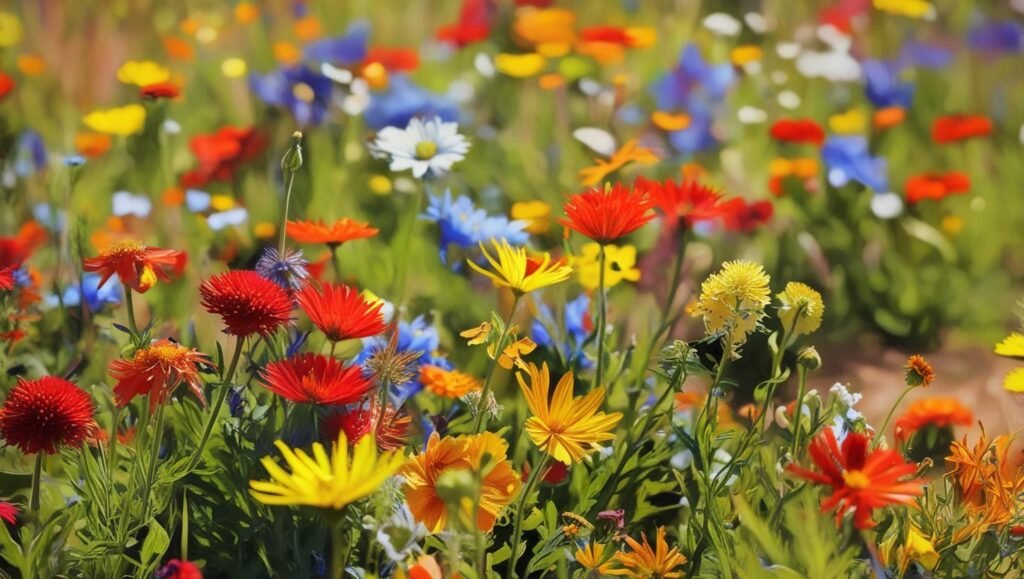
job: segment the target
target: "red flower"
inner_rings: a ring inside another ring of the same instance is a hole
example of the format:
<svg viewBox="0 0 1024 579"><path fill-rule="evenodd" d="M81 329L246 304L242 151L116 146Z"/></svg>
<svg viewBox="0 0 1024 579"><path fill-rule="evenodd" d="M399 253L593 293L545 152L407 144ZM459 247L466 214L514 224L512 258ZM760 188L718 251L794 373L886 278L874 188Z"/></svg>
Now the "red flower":
<svg viewBox="0 0 1024 579"><path fill-rule="evenodd" d="M227 126L212 134L195 136L190 142L190 147L199 162L198 167L182 176L181 183L183 188L201 187L212 181L231 181L242 164L259 156L266 146L267 140L263 133L252 127L243 129Z"/></svg>
<svg viewBox="0 0 1024 579"><path fill-rule="evenodd" d="M325 244L329 246L339 246L348 241L367 238L374 236L380 231L366 223L347 218L341 218L328 225L323 220L293 221L288 221L286 225L286 232L288 237L300 243L315 244Z"/></svg>
<svg viewBox="0 0 1024 579"><path fill-rule="evenodd" d="M373 304L365 300L356 289L342 284L324 284L319 290L308 286L296 295L297 302L313 323L333 342L350 339L369 337L383 333L386 327L381 313L382 303Z"/></svg>
<svg viewBox="0 0 1024 579"><path fill-rule="evenodd" d="M376 47L369 50L367 56L362 63L364 67L374 63L379 64L389 71L413 71L417 69L419 65L419 57L418 53L415 49L403 48L392 48Z"/></svg>
<svg viewBox="0 0 1024 579"><path fill-rule="evenodd" d="M461 48L467 45L485 40L490 32L491 9L487 0L464 0L456 23L439 28L436 37L439 41L451 43Z"/></svg>
<svg viewBox="0 0 1024 579"><path fill-rule="evenodd" d="M941 200L950 195L967 193L971 185L969 176L960 172L949 172L945 173L928 173L915 176L907 180L905 184L907 202L913 204L926 199Z"/></svg>
<svg viewBox="0 0 1024 579"><path fill-rule="evenodd" d="M46 233L38 223L30 221L20 228L16 236L0 236L0 269L8 268L15 270L21 267L35 249L46 240Z"/></svg>
<svg viewBox="0 0 1024 579"><path fill-rule="evenodd" d="M35 454L41 452L56 454L61 446L78 447L85 441L96 428L91 397L73 383L59 377L46 376L39 379L30 381L22 379L10 393L0 411L0 431L7 443L16 446L25 454Z"/></svg>
<svg viewBox="0 0 1024 579"><path fill-rule="evenodd" d="M271 363L260 374L269 390L293 402L323 405L345 404L355 402L363 398L372 386L372 382L364 376L361 367L355 365L345 366L332 357L311 353L305 353L288 359Z"/></svg>
<svg viewBox="0 0 1024 579"><path fill-rule="evenodd" d="M722 203L721 207L725 228L730 231L749 232L770 221L774 211L772 203L766 200L749 203L741 198L732 198Z"/></svg>
<svg viewBox="0 0 1024 579"><path fill-rule="evenodd" d="M167 339L154 342L151 346L137 350L131 360L118 359L111 362L109 366L110 375L118 381L113 390L117 407L123 407L130 403L136 396L149 395L150 412L154 411L158 404L162 403L182 384L186 384L205 407L203 383L199 375L199 365L210 365L209 358L204 354Z"/></svg>
<svg viewBox="0 0 1024 579"><path fill-rule="evenodd" d="M680 184L668 178L663 182L651 181L640 177L635 186L648 194L654 207L664 214L666 227L673 229L681 222L688 227L699 221L721 218L724 214L721 196L717 191L694 180L683 180Z"/></svg>
<svg viewBox="0 0 1024 579"><path fill-rule="evenodd" d="M602 245L611 243L633 232L653 219L655 215L650 211L652 204L650 198L644 190L632 190L620 184L616 184L606 191L601 189L592 189L580 194L572 195L563 207L567 218L559 219L562 225L578 232Z"/></svg>
<svg viewBox="0 0 1024 579"><path fill-rule="evenodd" d="M18 506L12 503L5 501L0 501L0 518L11 525L15 525L17 522L17 517L21 512Z"/></svg>
<svg viewBox="0 0 1024 579"><path fill-rule="evenodd" d="M83 269L88 272L99 272L102 276L99 286L103 286L115 273L123 284L140 293L144 293L153 287L158 280L166 282L171 281L171 276L178 276L186 264L186 253L179 251L145 246L134 240L121 240L113 243L96 258L88 258L83 261Z"/></svg>
<svg viewBox="0 0 1024 579"><path fill-rule="evenodd" d="M15 281L13 269L9 267L4 268L0 268L0 291L9 291L13 289L15 285Z"/></svg>
<svg viewBox="0 0 1024 579"><path fill-rule="evenodd" d="M991 120L982 115L949 115L937 118L934 122L932 128L932 137L934 142L942 144L963 140L974 137L988 136L992 132L993 126Z"/></svg>
<svg viewBox="0 0 1024 579"><path fill-rule="evenodd" d="M14 89L16 85L12 77L0 71L0 99L2 99Z"/></svg>
<svg viewBox="0 0 1024 579"><path fill-rule="evenodd" d="M831 428L826 428L809 444L809 452L819 471L814 471L792 465L787 468L790 472L815 483L832 486L833 494L821 503L822 512L835 508L837 526L846 513L853 513L855 528L866 529L874 526L871 518L872 510L894 504L910 504L913 498L923 494L921 479L906 480L918 469L915 464L905 462L896 450L871 450L869 446L870 440L866 435L854 432L848 433L840 447Z"/></svg>
<svg viewBox="0 0 1024 579"><path fill-rule="evenodd" d="M625 46L631 46L635 43L633 39L624 28L612 26L595 26L585 28L580 31L580 38L585 42L598 42L615 44Z"/></svg>
<svg viewBox="0 0 1024 579"><path fill-rule="evenodd" d="M208 312L219 315L226 327L225 333L241 337L246 337L255 334L269 336L291 320L292 301L286 291L275 283L250 270L233 270L211 277L200 286L201 304Z"/></svg>
<svg viewBox="0 0 1024 579"><path fill-rule="evenodd" d="M951 427L955 425L970 427L973 423L973 412L953 397L934 397L921 399L913 402L904 414L895 423L895 435L897 440L904 441L926 426L930 425L940 428Z"/></svg>
<svg viewBox="0 0 1024 579"><path fill-rule="evenodd" d="M170 99L177 98L180 94L180 90L174 83L167 82L153 84L147 85L140 88L140 97L154 100L161 99Z"/></svg>
<svg viewBox="0 0 1024 579"><path fill-rule="evenodd" d="M381 413L379 401L372 401L354 409L332 414L322 423L321 434L323 440L336 441L340 431L344 430L349 441L356 441L365 436L374 434L379 451L384 452L404 448L412 419L407 415L401 414L389 403Z"/></svg>
<svg viewBox="0 0 1024 579"><path fill-rule="evenodd" d="M155 579L204 579L200 570L194 563L177 559L171 559L155 573Z"/></svg>
<svg viewBox="0 0 1024 579"><path fill-rule="evenodd" d="M783 119L775 122L770 129L770 134L773 139L784 142L803 143L812 144L820 146L824 143L825 137L825 133L821 126L811 119L803 118L805 119Z"/></svg>

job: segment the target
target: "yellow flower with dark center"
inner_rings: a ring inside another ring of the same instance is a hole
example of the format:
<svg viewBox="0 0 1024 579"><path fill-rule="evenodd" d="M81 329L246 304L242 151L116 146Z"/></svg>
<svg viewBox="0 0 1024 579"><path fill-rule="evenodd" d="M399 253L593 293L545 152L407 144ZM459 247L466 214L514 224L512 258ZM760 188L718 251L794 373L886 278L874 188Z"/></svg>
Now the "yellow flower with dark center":
<svg viewBox="0 0 1024 579"><path fill-rule="evenodd" d="M700 297L692 315L703 317L706 330L709 334L721 334L736 354L738 347L744 343L748 335L757 329L765 314L765 308L770 302L769 278L761 265L742 260L726 262L718 273L713 274L702 284Z"/></svg>
<svg viewBox="0 0 1024 579"><path fill-rule="evenodd" d="M475 377L457 370L448 370L428 364L420 367L420 380L425 389L436 395L448 398L459 398L472 391L479 390L481 386L480 382Z"/></svg>
<svg viewBox="0 0 1024 579"><path fill-rule="evenodd" d="M785 331L791 333L792 337L809 334L817 330L821 323L824 310L824 303L819 292L800 282L789 282L782 293L776 295L781 304L778 311L779 318Z"/></svg>
<svg viewBox="0 0 1024 579"><path fill-rule="evenodd" d="M639 280L641 272L636 266L637 260L637 251L634 245L617 246L613 245L605 245L605 289L613 287L623 281L635 282ZM574 259L574 266L578 274L580 283L585 289L593 291L600 286L600 264L599 257L600 245L596 243L587 243L582 246L580 255Z"/></svg>
<svg viewBox="0 0 1024 579"><path fill-rule="evenodd" d="M132 104L126 106L94 111L85 116L83 121L89 128L100 133L122 136L128 136L142 131L146 115L145 109L142 105Z"/></svg>
<svg viewBox="0 0 1024 579"><path fill-rule="evenodd" d="M524 371L529 377L528 385L523 372L517 373L517 379L532 415L525 423L526 433L538 447L556 460L568 465L582 461L585 456L600 449L600 442L614 439L613 430L623 416L618 412L607 414L598 411L605 398L604 388L599 386L583 397L573 397L574 378L572 372L567 372L557 384L554 395L550 397L550 377L546 362L539 370L535 364L529 363Z"/></svg>
<svg viewBox="0 0 1024 579"><path fill-rule="evenodd" d="M271 476L271 481L250 481L251 493L256 500L269 505L303 505L338 510L373 493L405 464L406 460L399 450L379 454L374 437L366 435L355 444L351 454L345 433L342 428L336 444L332 445L331 456L327 454L321 443L314 443L312 458L300 449L291 449L282 441L274 442L292 471L288 473L270 457L265 457L260 461Z"/></svg>
<svg viewBox="0 0 1024 579"><path fill-rule="evenodd" d="M658 527L655 546L652 550L648 542L646 535L642 535L642 544L629 537L624 538L631 550L617 552L613 560L622 567L609 570L607 574L640 579L658 578L663 579L673 579L683 577L682 572L674 570L686 563L686 558L675 548L669 549L665 537L665 527Z"/></svg>
<svg viewBox="0 0 1024 579"><path fill-rule="evenodd" d="M124 63L117 71L117 77L120 82L141 87L161 83L168 82L171 76L170 71L166 68L152 61L130 61Z"/></svg>
<svg viewBox="0 0 1024 579"><path fill-rule="evenodd" d="M567 280L573 269L560 261L554 261L546 251L537 258L528 257L525 248L511 246L505 239L492 241L495 251L495 257L491 255L481 242L480 246L482 253L494 271L490 271L478 265L473 260L468 260L470 267L492 280L495 286L509 288L519 296Z"/></svg>

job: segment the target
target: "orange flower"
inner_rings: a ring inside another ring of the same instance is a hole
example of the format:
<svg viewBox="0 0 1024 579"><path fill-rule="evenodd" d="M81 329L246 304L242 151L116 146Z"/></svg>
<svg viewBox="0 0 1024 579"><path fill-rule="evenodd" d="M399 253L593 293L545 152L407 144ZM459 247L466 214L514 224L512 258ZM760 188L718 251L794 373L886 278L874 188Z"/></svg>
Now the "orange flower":
<svg viewBox="0 0 1024 579"><path fill-rule="evenodd" d="M149 407L151 412L168 398L179 385L186 384L204 406L203 383L199 375L199 365L213 366L208 357L204 354L167 339L162 339L145 348L137 350L131 360L118 359L111 362L109 366L110 375L116 379L117 383L113 389L117 407L122 408L131 402L136 396L149 395Z"/></svg>
<svg viewBox="0 0 1024 579"><path fill-rule="evenodd" d="M932 138L935 143L944 144L964 140L975 137L982 137L991 134L993 127L991 120L983 115L947 115L936 119L932 127Z"/></svg>
<svg viewBox="0 0 1024 579"><path fill-rule="evenodd" d="M896 106L877 110L874 114L873 119L873 124L876 129L883 130L899 125L906 119L906 111L901 107Z"/></svg>
<svg viewBox="0 0 1024 579"><path fill-rule="evenodd" d="M615 554L614 561L624 568L618 569L609 569L605 571L610 575L625 576L638 579L651 578L673 579L683 577L682 572L675 570L686 562L686 558L674 547L670 550L665 539L666 532L664 526L657 529L655 548L652 549L648 542L646 535L642 534L642 544L627 536L625 540L631 551L621 551Z"/></svg>
<svg viewBox="0 0 1024 579"><path fill-rule="evenodd" d="M381 312L382 302L373 303L367 300L354 288L341 284L324 284L321 288L307 287L297 294L296 299L299 305L317 328L323 332L329 341L334 342L345 340L370 337L383 333L386 327Z"/></svg>
<svg viewBox="0 0 1024 579"><path fill-rule="evenodd" d="M534 46L538 52L545 56L551 57L562 56L568 52L576 38L574 27L576 16L571 10L552 8L540 10L528 7L518 9L515 14L513 29L514 34L520 41Z"/></svg>
<svg viewBox="0 0 1024 579"><path fill-rule="evenodd" d="M908 409L895 423L895 435L897 440L904 441L926 426L932 425L938 428L950 427L954 425L969 427L973 422L973 412L953 397L935 397L921 399L914 402Z"/></svg>
<svg viewBox="0 0 1024 579"><path fill-rule="evenodd" d="M447 398L459 398L472 391L480 390L481 386L480 382L473 376L456 370L448 370L432 365L423 365L420 369L420 380L426 389L436 395Z"/></svg>
<svg viewBox="0 0 1024 579"><path fill-rule="evenodd" d="M116 241L96 258L88 258L83 261L83 269L88 272L99 272L102 276L99 286L103 286L109 278L116 274L121 283L140 293L144 293L153 287L158 280L166 282L172 281L170 277L179 275L186 264L186 253L179 251L145 246L134 240Z"/></svg>
<svg viewBox="0 0 1024 579"><path fill-rule="evenodd" d="M917 355L913 355L908 358L905 368L906 370L905 380L908 386L919 386L926 387L935 381L935 375L933 367L927 362L923 356Z"/></svg>
<svg viewBox="0 0 1024 579"><path fill-rule="evenodd" d="M110 149L112 142L111 136L103 133L77 133L74 138L74 145L76 150L85 157L91 159L101 156Z"/></svg>
<svg viewBox="0 0 1024 579"><path fill-rule="evenodd" d="M1024 515L1024 503L1017 498L1024 492L1024 479L1019 468L1011 462L1009 451L1011 439L1005 435L997 437L990 442L983 428L981 435L973 449L968 447L966 438L951 445L950 454L946 459L948 477L953 480L969 513L969 523L956 531L952 539L954 543L984 533L991 527L1003 528Z"/></svg>
<svg viewBox="0 0 1024 579"><path fill-rule="evenodd" d="M824 143L825 137L825 133L820 125L811 119L807 118L800 119L783 119L776 122L770 127L770 134L773 139L782 142L801 143L812 144L820 146Z"/></svg>
<svg viewBox="0 0 1024 579"><path fill-rule="evenodd" d="M580 233L598 243L604 245L614 242L641 227L653 219L655 215L651 211L651 199L645 190L637 188L631 189L617 183L608 190L592 189L583 193L571 196L564 206L566 218L560 219L561 224Z"/></svg>
<svg viewBox="0 0 1024 579"><path fill-rule="evenodd" d="M629 164L635 162L644 165L652 165L658 162L659 157L653 150L639 146L637 139L631 139L614 152L609 160L605 161L599 159L595 160L597 165L580 170L579 177L581 184L586 187L592 187L604 180L611 174Z"/></svg>
<svg viewBox="0 0 1024 579"><path fill-rule="evenodd" d="M342 218L328 225L323 220L287 221L287 235L292 239L300 243L315 244L325 244L329 246L339 246L348 241L373 237L380 231L366 223L348 218Z"/></svg>
<svg viewBox="0 0 1024 579"><path fill-rule="evenodd" d="M907 201L912 204L926 199L941 200L948 196L967 193L970 188L970 177L963 173L953 171L944 173L927 173L914 176L906 181L905 188Z"/></svg>

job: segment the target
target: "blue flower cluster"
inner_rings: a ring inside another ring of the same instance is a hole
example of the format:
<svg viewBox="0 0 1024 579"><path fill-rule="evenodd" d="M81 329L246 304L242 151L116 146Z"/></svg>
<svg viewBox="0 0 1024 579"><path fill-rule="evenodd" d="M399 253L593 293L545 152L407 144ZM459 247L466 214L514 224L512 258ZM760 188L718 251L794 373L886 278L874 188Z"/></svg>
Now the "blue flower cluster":
<svg viewBox="0 0 1024 579"><path fill-rule="evenodd" d="M403 384L395 384L390 394L399 403L410 396L422 390L423 386L419 379L419 366L430 365L452 370L452 364L444 357L437 354L440 338L437 329L427 321L424 316L419 316L410 322L401 321L398 325L398 335L396 348L399 353L413 353L417 355L416 360L415 375L410 382ZM363 349L353 362L363 364L374 354L387 348L389 341L388 336L377 336L363 340Z"/></svg>
<svg viewBox="0 0 1024 579"><path fill-rule="evenodd" d="M419 217L424 220L437 223L440 231L440 254L442 262L447 264L447 251L450 244L465 249L475 248L481 243L503 239L512 245L524 245L528 240L528 233L524 230L528 225L526 221L510 220L503 216L489 216L484 209L477 208L469 197L462 195L454 199L449 189L443 195L430 197L427 211Z"/></svg>
<svg viewBox="0 0 1024 579"><path fill-rule="evenodd" d="M571 366L578 364L580 368L589 368L593 362L583 354L583 345L593 330L590 315L590 297L582 293L579 297L565 304L562 319L563 324L559 324L550 306L543 303L538 303L537 314L531 326L531 337L539 346L547 348L560 348L567 356L567 365ZM562 333L562 336L552 336L552 332Z"/></svg>

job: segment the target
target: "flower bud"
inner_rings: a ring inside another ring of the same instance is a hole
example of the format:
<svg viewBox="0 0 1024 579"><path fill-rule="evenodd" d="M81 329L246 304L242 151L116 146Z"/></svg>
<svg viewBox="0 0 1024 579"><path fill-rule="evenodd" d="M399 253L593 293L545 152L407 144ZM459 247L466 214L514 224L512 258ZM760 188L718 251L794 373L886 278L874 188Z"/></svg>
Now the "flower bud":
<svg viewBox="0 0 1024 579"><path fill-rule="evenodd" d="M292 144L283 157L281 163L282 171L287 172L294 173L301 167L303 162L301 144L303 136L301 132L295 131L292 136Z"/></svg>
<svg viewBox="0 0 1024 579"><path fill-rule="evenodd" d="M477 485L473 473L465 469L448 469L439 475L435 485L437 496L450 506L456 506L465 498L474 498L477 493Z"/></svg>
<svg viewBox="0 0 1024 579"><path fill-rule="evenodd" d="M822 363L821 357L814 347L813 346L802 349L799 353L797 360L798 364L803 368L809 371L813 371L817 370L821 367Z"/></svg>

